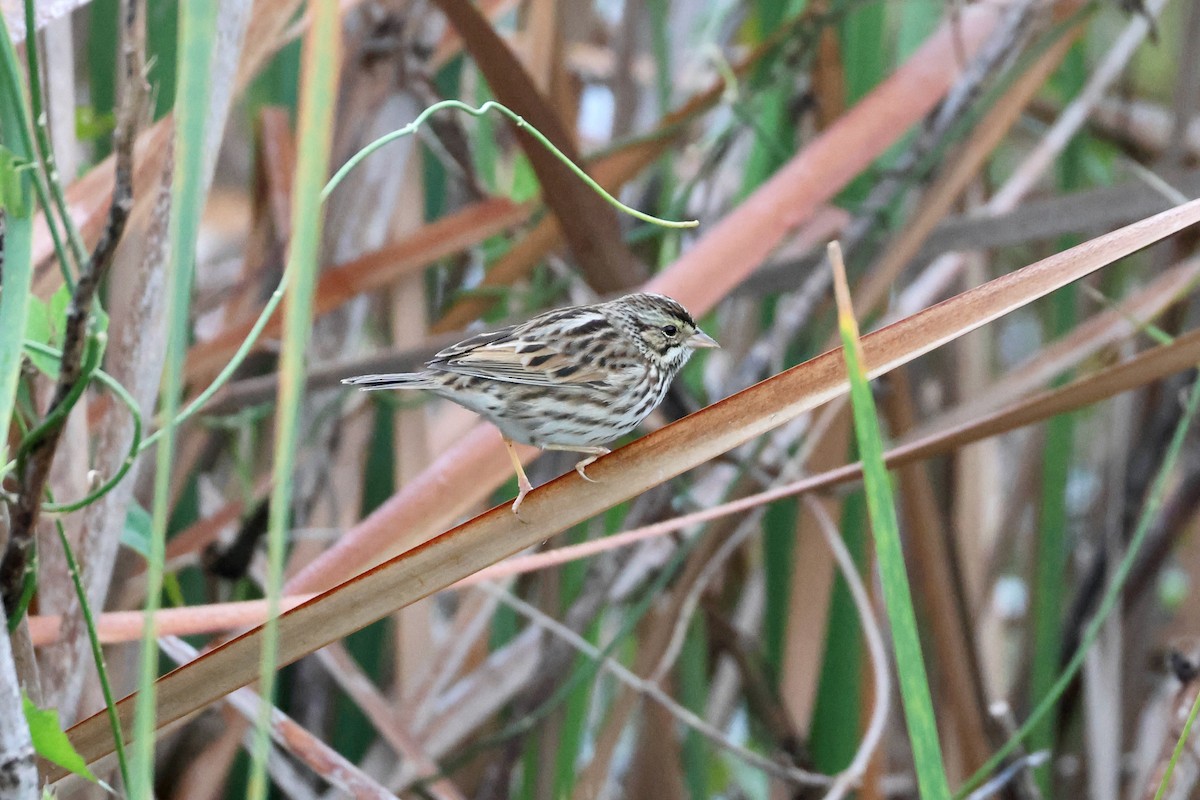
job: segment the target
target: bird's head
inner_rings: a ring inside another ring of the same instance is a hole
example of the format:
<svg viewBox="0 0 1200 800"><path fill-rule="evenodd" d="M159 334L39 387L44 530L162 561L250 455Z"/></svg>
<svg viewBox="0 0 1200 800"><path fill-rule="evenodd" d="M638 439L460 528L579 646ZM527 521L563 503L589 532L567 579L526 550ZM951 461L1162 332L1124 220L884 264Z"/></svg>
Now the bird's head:
<svg viewBox="0 0 1200 800"><path fill-rule="evenodd" d="M656 359L672 375L680 370L696 349L719 347L718 343L699 328L687 310L674 299L659 294L642 293L629 295L611 302L609 306L614 308L619 323L646 354Z"/></svg>

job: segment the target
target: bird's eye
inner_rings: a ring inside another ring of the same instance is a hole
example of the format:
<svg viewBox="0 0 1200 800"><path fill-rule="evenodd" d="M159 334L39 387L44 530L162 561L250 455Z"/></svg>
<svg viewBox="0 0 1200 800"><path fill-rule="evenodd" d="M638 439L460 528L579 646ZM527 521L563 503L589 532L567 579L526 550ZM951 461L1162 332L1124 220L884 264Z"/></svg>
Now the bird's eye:
<svg viewBox="0 0 1200 800"><path fill-rule="evenodd" d="M663 333L668 337L675 337L678 332L678 328L674 325L667 325L662 328Z"/></svg>

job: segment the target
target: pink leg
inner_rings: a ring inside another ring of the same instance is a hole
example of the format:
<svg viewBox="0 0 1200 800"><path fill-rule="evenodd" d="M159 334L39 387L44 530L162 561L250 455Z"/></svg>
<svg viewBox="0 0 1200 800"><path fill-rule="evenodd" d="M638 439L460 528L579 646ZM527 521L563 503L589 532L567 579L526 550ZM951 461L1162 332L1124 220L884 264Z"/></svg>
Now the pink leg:
<svg viewBox="0 0 1200 800"><path fill-rule="evenodd" d="M519 493L511 507L513 513L519 516L519 508L525 497L533 488L523 468L523 466L511 440L504 438L504 443L515 470L518 479Z"/></svg>

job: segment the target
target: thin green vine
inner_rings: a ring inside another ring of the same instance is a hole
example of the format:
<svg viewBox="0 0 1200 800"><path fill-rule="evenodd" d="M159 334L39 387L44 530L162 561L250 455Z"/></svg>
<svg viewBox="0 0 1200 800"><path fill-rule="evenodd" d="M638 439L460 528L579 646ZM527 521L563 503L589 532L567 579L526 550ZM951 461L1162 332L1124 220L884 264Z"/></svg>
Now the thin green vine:
<svg viewBox="0 0 1200 800"><path fill-rule="evenodd" d="M636 219L669 228L692 228L698 226L698 220L678 221L669 221L642 212L623 203L610 194L541 133L521 117L499 102L488 101L477 107L455 100L444 100L430 106L406 126L380 137L362 149L346 162L334 175L322 192L321 199L326 200L332 191L351 170L372 153L393 140L415 133L428 118L438 111L445 109L455 109L479 118L494 109L527 132L570 169L576 176L613 206Z"/></svg>
<svg viewBox="0 0 1200 800"><path fill-rule="evenodd" d="M50 411L42 421L26 435L22 439L18 447L17 460L18 468L32 449L52 431L60 427L89 384L92 377L99 368L107 339L105 333L96 333L88 336L81 367L80 378L73 385L60 404Z"/></svg>
<svg viewBox="0 0 1200 800"><path fill-rule="evenodd" d="M63 549L69 572L82 612L105 704L106 712L113 734L115 751L124 787L130 786L125 748L119 720L116 710L114 697L108 677L106 665L94 618L88 601L78 565L64 528L60 519L56 519L55 524L57 533ZM48 499L54 504L53 494L47 489Z"/></svg>

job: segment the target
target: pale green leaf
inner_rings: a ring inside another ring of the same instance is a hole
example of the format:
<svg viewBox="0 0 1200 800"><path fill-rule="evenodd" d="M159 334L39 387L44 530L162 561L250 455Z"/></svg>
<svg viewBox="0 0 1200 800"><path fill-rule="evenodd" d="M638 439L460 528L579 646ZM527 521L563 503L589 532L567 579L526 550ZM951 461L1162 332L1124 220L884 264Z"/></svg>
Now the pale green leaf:
<svg viewBox="0 0 1200 800"><path fill-rule="evenodd" d="M65 769L94 783L98 783L97 777L88 769L87 764L75 749L61 727L57 710L40 708L29 699L27 695L23 695L24 711L34 747L39 756Z"/></svg>

